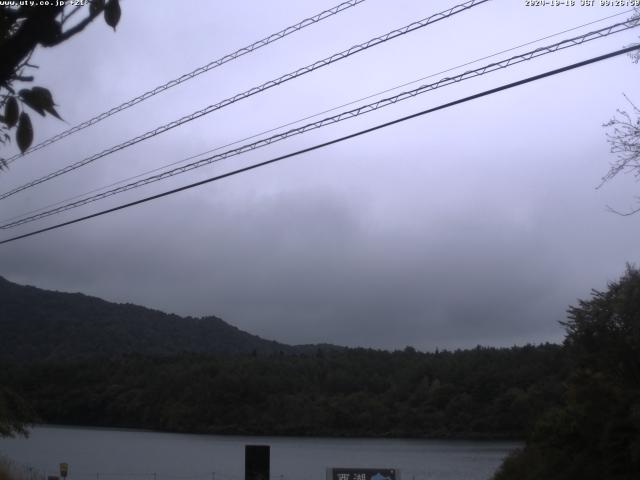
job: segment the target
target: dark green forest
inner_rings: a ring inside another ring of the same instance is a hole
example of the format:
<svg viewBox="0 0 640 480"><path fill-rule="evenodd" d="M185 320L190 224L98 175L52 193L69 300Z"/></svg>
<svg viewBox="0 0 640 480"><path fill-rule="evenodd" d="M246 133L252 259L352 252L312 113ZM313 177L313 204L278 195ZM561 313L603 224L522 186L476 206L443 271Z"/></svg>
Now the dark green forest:
<svg viewBox="0 0 640 480"><path fill-rule="evenodd" d="M8 399L25 398L24 412L34 412L40 422L83 425L142 428L184 432L303 435L503 438L522 438L538 414L561 401L567 362L562 347L555 345L530 346L504 349L480 348L452 352L420 353L410 348L395 352L343 348L329 345L292 346L266 340L238 329L215 317L185 318L130 304L117 304L81 294L55 292L16 284L0 278L0 390Z"/></svg>
<svg viewBox="0 0 640 480"><path fill-rule="evenodd" d="M61 424L140 428L169 431L232 434L413 437L494 439L503 438L525 439L525 446L508 457L494 479L631 480L640 472L640 270L629 266L625 274L604 291L597 291L568 309L564 344L498 348L477 347L473 349L424 353L410 347L394 352L326 346L292 347L267 341L237 330L220 320L186 319L128 305L116 305L89 297L48 292L0 281L1 323L3 334L9 330L18 344L37 344L28 359L3 336L4 349L0 358L0 434L19 432L25 420ZM208 351L189 351L190 345L202 345L196 334L204 321L202 333L218 339ZM141 312L143 320L135 335L126 334L128 324L136 324L135 315L119 319L118 312ZM42 327L31 339L16 337L16 332ZM71 353L74 342L87 342L81 354ZM151 338L158 341L159 352L144 350ZM116 348L123 338L130 339L125 350ZM55 341L49 349L44 347L49 333ZM106 343L108 354L90 342ZM171 331L180 340L171 346ZM233 342L224 338L225 332L232 332ZM16 305L32 314L27 318ZM209 326L221 327L216 335ZM233 344L231 351L218 346ZM129 353L139 347L143 353Z"/></svg>
<svg viewBox="0 0 640 480"><path fill-rule="evenodd" d="M525 448L516 452L507 459L496 476L496 480L578 479L583 480L630 480L640 478L640 270L630 267L620 280L609 284L607 291L593 291L590 299L581 301L569 309L568 319L564 324L567 332L564 347L569 363L569 376L566 381L567 388L561 404L544 412L529 432Z"/></svg>
<svg viewBox="0 0 640 480"><path fill-rule="evenodd" d="M258 354L217 356L201 354L184 354L161 357L130 355L112 359L4 364L0 366L2 382L11 385L31 403L43 422L66 424L140 428L181 432L244 434L352 436L522 438L540 412L559 404L564 392L562 382L566 374L566 360L562 349L554 344L506 349L482 348L453 352L419 353L410 348L395 352L354 349L335 351L318 349L314 354Z"/></svg>

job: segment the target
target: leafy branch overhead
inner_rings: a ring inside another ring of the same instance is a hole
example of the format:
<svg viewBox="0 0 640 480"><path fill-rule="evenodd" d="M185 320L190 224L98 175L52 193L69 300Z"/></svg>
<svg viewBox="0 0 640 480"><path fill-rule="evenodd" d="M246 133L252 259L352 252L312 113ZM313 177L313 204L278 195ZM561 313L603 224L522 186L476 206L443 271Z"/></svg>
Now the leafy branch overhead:
<svg viewBox="0 0 640 480"><path fill-rule="evenodd" d="M640 109L632 102L627 98L632 110L631 112L624 110L618 110L618 115L603 125L611 130L607 135L611 153L616 155L616 160L612 162L609 170L603 178L601 185L612 179L621 172L630 173L634 173L636 177L640 178ZM640 212L640 207L632 209L627 212L620 212L610 207L608 208L615 213L625 216L631 215Z"/></svg>
<svg viewBox="0 0 640 480"><path fill-rule="evenodd" d="M121 12L119 0L90 0L83 5L75 6L68 5L44 6L0 6L0 143L5 144L11 140L11 131L15 128L15 140L22 154L30 148L34 137L33 125L28 110L33 110L43 116L50 115L62 119L56 108L52 93L46 88L40 86L18 89L13 85L17 82L24 83L33 81L35 77L24 74L30 69L38 68L28 62L37 46L46 48L56 46L79 33L96 18L102 15L106 24L115 30L120 20ZM0 170L6 167L4 160L0 158ZM84 11L84 17L76 15Z"/></svg>
<svg viewBox="0 0 640 480"><path fill-rule="evenodd" d="M627 101L631 107L630 111L617 109L618 116L614 117L602 126L609 129L607 140L610 146L610 152L616 156L616 160L611 163L609 171L603 178L599 188L622 172L627 173L634 173L636 177L640 179L640 109L625 95ZM626 212L621 212L608 206L611 212L624 216L628 216L640 212L640 207L630 209ZM635 64L640 62L640 52L637 50L630 55ZM636 7L632 19L640 17L640 7Z"/></svg>

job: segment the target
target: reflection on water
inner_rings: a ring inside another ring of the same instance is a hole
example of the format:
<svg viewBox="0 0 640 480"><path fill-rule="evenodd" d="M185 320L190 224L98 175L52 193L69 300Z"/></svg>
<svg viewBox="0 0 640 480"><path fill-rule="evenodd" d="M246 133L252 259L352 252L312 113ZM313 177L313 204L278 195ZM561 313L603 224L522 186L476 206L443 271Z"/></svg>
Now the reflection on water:
<svg viewBox="0 0 640 480"><path fill-rule="evenodd" d="M508 452L520 445L514 442L489 442L413 440L301 438L224 436L177 434L123 430L42 426L34 428L29 439L0 439L0 452L18 462L48 474L57 474L59 462L69 463L69 480L239 480L244 478L244 444L271 444L271 472L273 480L324 480L326 467L361 467L396 468L400 470L402 480L484 480L490 478Z"/></svg>

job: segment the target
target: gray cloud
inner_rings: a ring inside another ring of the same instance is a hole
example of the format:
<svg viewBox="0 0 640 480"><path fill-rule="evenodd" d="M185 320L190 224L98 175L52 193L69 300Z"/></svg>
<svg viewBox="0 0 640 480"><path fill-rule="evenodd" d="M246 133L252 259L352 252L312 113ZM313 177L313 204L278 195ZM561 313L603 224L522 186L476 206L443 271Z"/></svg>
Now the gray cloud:
<svg viewBox="0 0 640 480"><path fill-rule="evenodd" d="M620 275L626 262L640 259L638 218L621 218L605 212L605 204L625 205L632 201L638 183L626 177L595 191L610 158L601 126L623 102L622 91L638 98L637 69L627 58L618 60L451 109L317 152L106 217L0 247L0 273L13 281L67 291L79 291L119 302L132 302L184 315L216 315L252 333L290 343L324 342L390 348L412 345L425 349L558 341L566 307ZM205 150L261 130L489 52L606 15L612 11L536 12L496 1L452 23L441 25L245 102L140 145L4 203L3 218ZM97 24L71 44L38 54L43 84L51 85L64 116L72 124L160 82L329 6L280 1L277 5L217 6L206 2L187 12L168 1L152 11L135 3L123 5L123 22L115 36ZM205 76L90 130L16 163L2 183L15 185L315 59L450 5L447 1L428 6L408 1L393 9L372 2L285 43ZM516 70L454 87L374 115L300 138L70 214L66 219L274 156L536 72L624 44L620 38ZM35 125L42 138L64 128L49 120ZM476 25L492 26L486 36Z"/></svg>

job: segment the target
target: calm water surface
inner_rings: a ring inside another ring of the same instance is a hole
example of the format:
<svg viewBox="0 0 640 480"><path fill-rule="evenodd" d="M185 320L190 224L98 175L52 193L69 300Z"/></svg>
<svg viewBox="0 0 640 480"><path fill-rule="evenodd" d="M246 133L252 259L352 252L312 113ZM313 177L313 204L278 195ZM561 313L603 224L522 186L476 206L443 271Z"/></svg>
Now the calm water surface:
<svg viewBox="0 0 640 480"><path fill-rule="evenodd" d="M506 455L520 444L513 442L479 442L457 441L257 437L176 434L141 431L42 426L33 429L29 439L0 439L0 452L15 461L50 474L56 474L60 461L69 463L69 480L240 480L244 478L244 444L267 444L271 446L271 472L273 480L324 480L326 467L386 467L399 469L403 480L484 480L490 478Z"/></svg>

